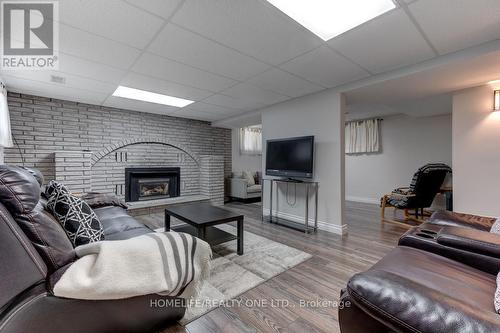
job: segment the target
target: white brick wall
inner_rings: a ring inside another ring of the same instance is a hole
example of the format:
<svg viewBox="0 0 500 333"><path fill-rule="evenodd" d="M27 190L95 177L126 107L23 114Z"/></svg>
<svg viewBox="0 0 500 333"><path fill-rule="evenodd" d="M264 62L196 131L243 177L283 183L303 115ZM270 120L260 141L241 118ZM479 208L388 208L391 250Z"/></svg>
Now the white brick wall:
<svg viewBox="0 0 500 333"><path fill-rule="evenodd" d="M90 185L86 181L88 174L60 174L64 171L70 171L71 167L68 163L84 163L77 157L78 162L71 161L71 157L66 157L61 153L75 152L86 155L99 152L107 147L127 139L149 137L156 138L162 141L177 142L198 156L209 155L223 156L223 162L219 166L224 172L223 177L229 177L231 172L231 130L213 127L207 122L105 107L16 93L9 93L8 100L11 119L12 133L16 139L23 154L25 165L39 168L48 180L63 177L66 182L73 182L73 190L84 190L88 189L115 192L116 186L124 182L124 168L128 166L180 166L182 175L181 184L181 194L196 194L199 190L200 168L196 167L194 161L186 154L169 146L157 144L139 144L121 148L107 155L92 167ZM5 149L5 164L23 164L17 147ZM115 152L129 154L126 161L115 156ZM55 162L58 158L58 167L56 171ZM64 165L59 168L59 161Z"/></svg>
<svg viewBox="0 0 500 333"><path fill-rule="evenodd" d="M209 196L212 204L217 205L224 205L224 195L220 195L224 193L224 156L201 156L200 160L201 162L201 176L200 180L201 184L201 194Z"/></svg>
<svg viewBox="0 0 500 333"><path fill-rule="evenodd" d="M91 167L90 162L92 153L83 151L79 152L75 151L59 151L54 153L55 173L55 179L63 183L73 192L89 192L92 190L91 185Z"/></svg>

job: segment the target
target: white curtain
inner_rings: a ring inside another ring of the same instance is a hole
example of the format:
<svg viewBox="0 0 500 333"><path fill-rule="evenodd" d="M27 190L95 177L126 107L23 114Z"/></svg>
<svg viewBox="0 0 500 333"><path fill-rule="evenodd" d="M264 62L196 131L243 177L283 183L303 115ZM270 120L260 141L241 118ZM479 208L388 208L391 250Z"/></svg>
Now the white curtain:
<svg viewBox="0 0 500 333"><path fill-rule="evenodd" d="M259 127L247 127L243 128L240 128L240 154L256 155L260 155L262 152L262 129Z"/></svg>
<svg viewBox="0 0 500 333"><path fill-rule="evenodd" d="M9 112L8 107L7 96L7 92L4 83L0 81L0 90L1 88L0 97L0 147L13 147L11 132Z"/></svg>
<svg viewBox="0 0 500 333"><path fill-rule="evenodd" d="M380 135L379 131L380 121L379 119L369 119L367 120L347 122L345 128L345 150L346 154L376 153L380 151Z"/></svg>

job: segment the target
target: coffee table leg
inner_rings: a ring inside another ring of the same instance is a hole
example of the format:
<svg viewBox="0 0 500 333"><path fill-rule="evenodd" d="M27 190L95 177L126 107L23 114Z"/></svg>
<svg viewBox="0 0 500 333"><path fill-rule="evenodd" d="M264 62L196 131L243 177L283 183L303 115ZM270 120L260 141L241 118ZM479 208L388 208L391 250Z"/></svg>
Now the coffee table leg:
<svg viewBox="0 0 500 333"><path fill-rule="evenodd" d="M165 220L164 222L165 226L165 230L166 232L170 231L170 223L171 219L170 214L169 216L166 212L165 214Z"/></svg>
<svg viewBox="0 0 500 333"><path fill-rule="evenodd" d="M204 226L202 227L198 227L197 230L197 237L203 240L207 240L205 239L206 237L206 230Z"/></svg>
<svg viewBox="0 0 500 333"><path fill-rule="evenodd" d="M242 255L244 251L244 229L243 218L237 220L237 253L238 255Z"/></svg>

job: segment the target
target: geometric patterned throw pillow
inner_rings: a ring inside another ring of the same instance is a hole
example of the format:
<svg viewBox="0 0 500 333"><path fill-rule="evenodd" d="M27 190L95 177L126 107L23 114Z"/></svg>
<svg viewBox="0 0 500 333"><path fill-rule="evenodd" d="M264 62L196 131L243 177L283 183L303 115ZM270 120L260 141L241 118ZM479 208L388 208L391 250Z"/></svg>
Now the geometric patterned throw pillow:
<svg viewBox="0 0 500 333"><path fill-rule="evenodd" d="M67 235L71 241L74 247L103 240L104 240L103 228L95 213L86 202L70 193L62 184L51 182L47 187L47 194L51 193L47 202L47 208L63 227Z"/></svg>
<svg viewBox="0 0 500 333"><path fill-rule="evenodd" d="M492 233L500 234L500 218L496 220L492 226L490 230L491 234Z"/></svg>
<svg viewBox="0 0 500 333"><path fill-rule="evenodd" d="M70 193L70 192L65 185L54 180L51 180L47 185L45 188L45 194L47 198L49 198L53 195L51 194L64 193Z"/></svg>
<svg viewBox="0 0 500 333"><path fill-rule="evenodd" d="M497 276L496 283L497 281L497 287L494 298L494 304L495 310L499 315L500 313L500 271Z"/></svg>

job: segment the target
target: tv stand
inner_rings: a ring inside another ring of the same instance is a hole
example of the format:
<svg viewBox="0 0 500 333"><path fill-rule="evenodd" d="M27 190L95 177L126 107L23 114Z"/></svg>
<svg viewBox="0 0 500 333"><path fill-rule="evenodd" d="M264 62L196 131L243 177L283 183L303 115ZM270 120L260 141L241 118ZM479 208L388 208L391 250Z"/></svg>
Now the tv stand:
<svg viewBox="0 0 500 333"><path fill-rule="evenodd" d="M286 182L293 183L304 183L304 180L297 179L291 178L287 178L280 181Z"/></svg>
<svg viewBox="0 0 500 333"><path fill-rule="evenodd" d="M264 221L277 224L308 233L317 231L318 217L318 190L319 184L318 182L293 179L262 178L262 193L264 198L264 193L266 181L270 184L269 203L269 215L266 215L264 209L264 201L262 205L262 221ZM276 213L273 212L274 195L273 194L275 185L280 183L285 183L303 186L305 186L306 197L305 204L304 222L302 223L280 216L278 208L278 197L276 194ZM311 192L314 196L315 207L314 212L314 225L310 227L309 220L309 196Z"/></svg>

